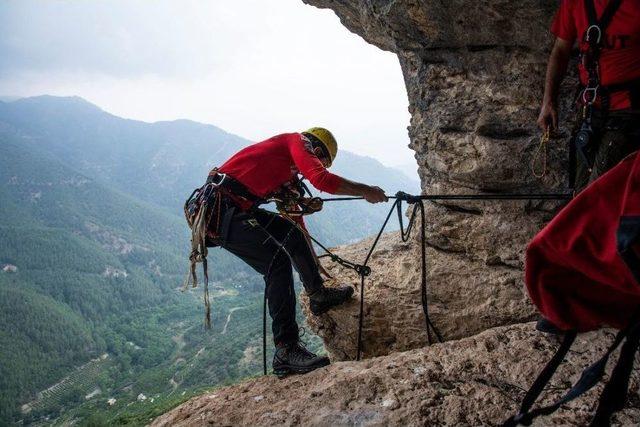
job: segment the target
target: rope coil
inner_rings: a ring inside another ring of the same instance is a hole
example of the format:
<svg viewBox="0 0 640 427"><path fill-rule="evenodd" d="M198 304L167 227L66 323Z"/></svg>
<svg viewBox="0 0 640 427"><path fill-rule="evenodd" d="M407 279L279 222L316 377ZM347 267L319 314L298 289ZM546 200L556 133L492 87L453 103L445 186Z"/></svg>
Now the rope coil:
<svg viewBox="0 0 640 427"><path fill-rule="evenodd" d="M533 174L536 178L540 179L545 177L547 172L548 152L548 143L550 139L550 131L548 127L543 133L540 139L540 142L537 149L532 158L531 163L531 170Z"/></svg>

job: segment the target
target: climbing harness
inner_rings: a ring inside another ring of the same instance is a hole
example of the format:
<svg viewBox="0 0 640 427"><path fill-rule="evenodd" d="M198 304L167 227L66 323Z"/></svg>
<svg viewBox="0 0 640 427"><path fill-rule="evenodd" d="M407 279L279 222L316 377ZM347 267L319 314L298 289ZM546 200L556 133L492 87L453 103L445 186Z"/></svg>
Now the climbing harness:
<svg viewBox="0 0 640 427"><path fill-rule="evenodd" d="M550 132L548 128L543 132L541 137L540 142L537 149L533 156L531 163L531 170L534 176L539 179L544 178L547 172L548 144L550 137Z"/></svg>
<svg viewBox="0 0 640 427"><path fill-rule="evenodd" d="M220 232L230 220L235 208L231 208L223 218L221 214L223 199L223 195L231 193L235 196L252 202L255 207L263 201L251 193L238 181L214 168L210 173L205 184L201 187L195 189L187 199L183 208L186 220L191 230L191 252L189 257L190 267L181 289L183 292L190 286L194 289L198 284L196 269L198 262L203 264L204 286L205 322L205 329L211 329L211 304L209 294L209 282L207 258L208 254L207 240L224 239ZM210 224L215 213L216 225Z"/></svg>
<svg viewBox="0 0 640 427"><path fill-rule="evenodd" d="M593 124L594 105L599 97L603 123L609 110L610 96L612 92L631 89L629 85L625 84L621 85L602 86L600 79L600 67L599 63L601 51L604 46L605 32L620 5L623 0L611 0L607 5L600 19L597 18L594 0L583 0L586 8L589 25L582 38L588 45L587 51L582 52L580 60L588 74L587 82L581 92L582 108L582 123L574 139L575 150L591 174L594 165L589 159L588 152L595 135ZM572 164L569 169L575 171L576 167ZM570 160L575 162L575 154Z"/></svg>

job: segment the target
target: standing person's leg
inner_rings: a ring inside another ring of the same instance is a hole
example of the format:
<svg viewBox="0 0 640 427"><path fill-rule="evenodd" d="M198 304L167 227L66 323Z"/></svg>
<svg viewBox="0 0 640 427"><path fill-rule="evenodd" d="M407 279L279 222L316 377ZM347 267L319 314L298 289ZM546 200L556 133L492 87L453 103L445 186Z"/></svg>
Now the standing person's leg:
<svg viewBox="0 0 640 427"><path fill-rule="evenodd" d="M321 289L323 284L323 281L319 273L315 258L303 233L292 223L276 214L262 210L256 210L256 218L259 222L271 236L283 245L295 268L299 275L307 294L311 294Z"/></svg>
<svg viewBox="0 0 640 427"><path fill-rule="evenodd" d="M633 116L621 115L613 113L604 125L600 133L600 143L593 162L593 168L589 177L589 183L593 182L609 170L614 167L627 156L640 148L640 122L640 113L635 120Z"/></svg>
<svg viewBox="0 0 640 427"><path fill-rule="evenodd" d="M353 294L354 290L351 286L325 287L321 278L317 264L308 242L302 231L288 220L272 213L260 210L255 215L264 227L274 238L283 243L287 253L291 258L294 266L299 274L309 298L309 309L315 315L322 314L333 307L341 304L350 299Z"/></svg>
<svg viewBox="0 0 640 427"><path fill-rule="evenodd" d="M289 257L289 250L296 249L296 244L285 250L291 235L290 228L280 239L266 230L272 223L268 213L252 212L253 213L235 215L230 222L223 247L240 257L257 271L265 276L266 290L276 346L273 363L274 373L280 377L293 373L306 373L331 363L327 357L315 355L299 343L298 328L295 318L295 293L293 285L292 266Z"/></svg>
<svg viewBox="0 0 640 427"><path fill-rule="evenodd" d="M275 343L288 342L294 342L298 340L298 327L295 317L295 293L293 287L292 266L287 254L280 248L278 243L271 240L254 216L244 213L237 213L232 218L225 233L226 239L222 247L242 259L256 271L264 276L269 310L272 321L272 327Z"/></svg>

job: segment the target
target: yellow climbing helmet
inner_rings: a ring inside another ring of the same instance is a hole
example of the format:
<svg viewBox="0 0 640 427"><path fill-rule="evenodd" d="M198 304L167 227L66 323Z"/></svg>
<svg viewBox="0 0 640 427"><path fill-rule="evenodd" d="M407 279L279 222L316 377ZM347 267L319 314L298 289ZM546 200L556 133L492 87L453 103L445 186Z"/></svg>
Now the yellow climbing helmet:
<svg viewBox="0 0 640 427"><path fill-rule="evenodd" d="M323 144L329 154L330 158L330 165L334 160L336 156L338 148L336 139L330 131L325 128L319 127L313 127L303 132L303 134L308 134L313 136Z"/></svg>

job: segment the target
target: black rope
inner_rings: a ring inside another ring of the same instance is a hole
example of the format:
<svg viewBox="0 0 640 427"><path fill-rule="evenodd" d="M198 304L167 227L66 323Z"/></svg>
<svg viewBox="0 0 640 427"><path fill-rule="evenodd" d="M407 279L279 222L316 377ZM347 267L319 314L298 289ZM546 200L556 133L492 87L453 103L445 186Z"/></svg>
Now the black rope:
<svg viewBox="0 0 640 427"><path fill-rule="evenodd" d="M413 202L419 200L429 200L433 201L442 200L570 200L573 196L569 193L535 193L531 194L511 193L497 193L475 194L443 194L423 195L415 196L400 192L403 197L409 197ZM354 200L364 200L364 197L337 197L335 198L321 198L323 202L345 201ZM389 200L398 198L398 194L395 196L388 196Z"/></svg>
<svg viewBox="0 0 640 427"><path fill-rule="evenodd" d="M411 195L403 192L399 192L394 196L387 197L395 200L388 213L383 224L376 237L373 244L368 253L362 266L370 274L370 268L367 264L378 243L381 236L389 221L394 209L397 209L402 242L407 242L413 229L418 211L420 212L421 224L421 300L425 321L428 342L430 346L433 342L432 331L439 343L443 341L443 337L431 320L428 311L428 298L426 256L426 230L424 201L447 200L570 200L573 195L565 193L549 193L527 194L516 193L490 194L459 194ZM360 274L361 278L356 360L360 360L362 352L362 337L364 322L364 297L365 275ZM407 226L404 230L403 221L402 204L403 200L414 206ZM339 197L335 198L323 198L323 202L358 200L365 199L362 197ZM324 246L320 245L324 250L328 252L331 259L347 267L352 268L337 256L330 253ZM317 240L311 238L318 244Z"/></svg>
<svg viewBox="0 0 640 427"><path fill-rule="evenodd" d="M551 193L529 194L508 193L500 194L459 194L411 195L403 192L399 192L394 196L387 197L395 200L388 213L367 255L363 264L358 264L345 259L332 252L324 245L302 228L291 218L286 217L291 223L291 227L281 243L263 227L259 226L267 235L269 240L273 240L279 246L271 261L266 276L268 278L273 262L279 251L283 250L290 258L290 255L284 246L288 239L292 230L296 227L326 252L318 258L326 257L346 268L354 270L360 277L360 303L358 321L357 351L356 360L360 361L362 352L362 338L364 322L364 298L365 278L371 274L371 268L367 265L389 221L394 209L397 210L402 242L408 242L419 210L421 225L421 300L425 321L428 345L434 342L432 332L439 343L443 341L442 335L431 321L428 310L428 300L426 254L426 219L424 201L447 200L568 200L572 198L572 194L558 194ZM265 294L263 306L263 369L265 376L267 373L266 348L266 321L267 289L265 286ZM403 223L402 202L404 201L414 206L406 230ZM324 202L363 200L363 197L339 197L320 199Z"/></svg>
<svg viewBox="0 0 640 427"><path fill-rule="evenodd" d="M279 255L281 250L291 259L292 258L285 246L291 234L295 227L291 226L281 243L267 229L275 217L275 213L265 227L257 223L259 227L267 237L264 243L271 239L278 247L271 259L265 275L265 287L263 303L263 352L263 375L267 375L266 341L267 334L266 330L267 322L267 308L268 294L269 280L271 272L275 259Z"/></svg>

